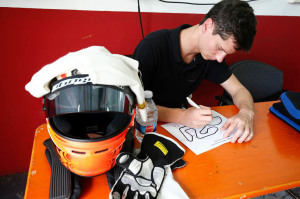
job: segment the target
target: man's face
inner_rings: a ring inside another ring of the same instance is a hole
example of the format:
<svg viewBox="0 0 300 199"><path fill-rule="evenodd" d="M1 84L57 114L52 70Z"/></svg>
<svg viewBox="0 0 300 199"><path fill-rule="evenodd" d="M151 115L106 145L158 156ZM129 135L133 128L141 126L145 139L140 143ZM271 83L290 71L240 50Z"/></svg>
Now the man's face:
<svg viewBox="0 0 300 199"><path fill-rule="evenodd" d="M236 52L233 38L229 37L227 40L223 40L218 34L212 35L214 26L212 25L213 26L208 26L203 35L205 36L200 39L199 40L199 44L198 42L200 52L202 56L205 60L216 60L220 63L221 63L227 54L232 54Z"/></svg>

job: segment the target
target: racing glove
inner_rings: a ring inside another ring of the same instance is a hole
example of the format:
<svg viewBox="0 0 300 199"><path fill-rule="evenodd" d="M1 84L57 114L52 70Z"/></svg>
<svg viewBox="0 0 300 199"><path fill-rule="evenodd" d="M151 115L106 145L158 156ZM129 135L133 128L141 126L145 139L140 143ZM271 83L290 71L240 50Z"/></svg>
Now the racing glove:
<svg viewBox="0 0 300 199"><path fill-rule="evenodd" d="M170 138L156 133L147 133L144 137L141 146L141 150L138 156L139 158L133 156L133 154L124 152L125 153L120 153L116 159L116 163L124 168L124 170L115 184L112 189L110 195L110 199L126 198L143 199L152 199L157 198L159 192L165 176L166 170L165 171L166 166L170 166L182 158L185 152L185 150L176 142Z"/></svg>

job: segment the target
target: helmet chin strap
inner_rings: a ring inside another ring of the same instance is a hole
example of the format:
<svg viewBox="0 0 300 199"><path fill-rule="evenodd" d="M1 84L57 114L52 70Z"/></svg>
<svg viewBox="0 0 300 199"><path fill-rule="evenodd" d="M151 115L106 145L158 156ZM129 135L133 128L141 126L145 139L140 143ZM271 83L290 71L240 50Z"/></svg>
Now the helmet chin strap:
<svg viewBox="0 0 300 199"><path fill-rule="evenodd" d="M49 164L51 168L51 177L49 195L49 199L62 198L77 198L79 197L81 192L80 177L70 171L61 163L57 154L53 143L50 139L46 139L43 143L46 148L45 151L46 156ZM61 190L62 191L57 191L57 190ZM64 187L64 189L61 188Z"/></svg>

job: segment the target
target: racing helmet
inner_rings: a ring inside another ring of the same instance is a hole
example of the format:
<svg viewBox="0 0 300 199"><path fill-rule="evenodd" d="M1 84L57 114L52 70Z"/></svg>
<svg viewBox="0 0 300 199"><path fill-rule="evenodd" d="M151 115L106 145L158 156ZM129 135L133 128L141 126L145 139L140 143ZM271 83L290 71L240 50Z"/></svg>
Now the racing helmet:
<svg viewBox="0 0 300 199"><path fill-rule="evenodd" d="M122 148L127 133L132 133L134 122L136 102L136 97L129 86L115 86L109 85L93 84L89 75L76 74L73 70L71 75L62 75L49 83L50 93L44 96L44 107L46 118L48 131L52 140L56 147L58 154L63 165L72 172L81 176L95 176L106 172L115 166L115 159Z"/></svg>

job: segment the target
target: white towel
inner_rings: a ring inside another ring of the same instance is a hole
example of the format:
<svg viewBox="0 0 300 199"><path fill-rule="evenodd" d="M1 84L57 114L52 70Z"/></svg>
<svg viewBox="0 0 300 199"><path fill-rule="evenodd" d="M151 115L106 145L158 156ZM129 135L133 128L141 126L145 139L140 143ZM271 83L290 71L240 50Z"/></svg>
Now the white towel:
<svg viewBox="0 0 300 199"><path fill-rule="evenodd" d="M189 197L187 195L178 183L178 182L174 180L171 168L169 167L171 166L166 166L165 168L165 172L166 170L165 176L161 189L158 194L157 199L163 199L167 198L176 199L189 199Z"/></svg>
<svg viewBox="0 0 300 199"><path fill-rule="evenodd" d="M140 105L144 104L144 91L138 73L138 62L128 57L116 54L111 54L105 47L99 46L92 46L75 52L71 52L52 63L45 66L36 73L33 76L30 82L24 88L31 93L35 97L41 97L50 92L49 85L50 81L57 76L71 71L77 69L80 74L88 74L90 77L93 84L113 85L124 86L129 86L136 96L138 104ZM143 120L146 121L146 109L139 109Z"/></svg>

